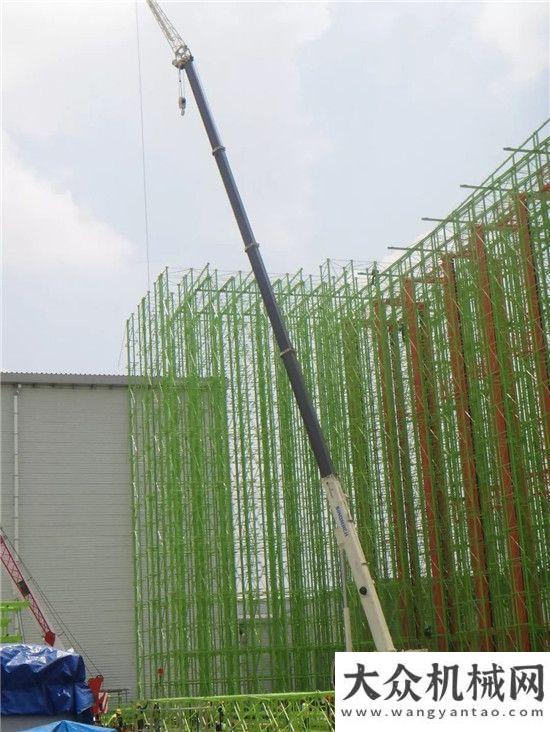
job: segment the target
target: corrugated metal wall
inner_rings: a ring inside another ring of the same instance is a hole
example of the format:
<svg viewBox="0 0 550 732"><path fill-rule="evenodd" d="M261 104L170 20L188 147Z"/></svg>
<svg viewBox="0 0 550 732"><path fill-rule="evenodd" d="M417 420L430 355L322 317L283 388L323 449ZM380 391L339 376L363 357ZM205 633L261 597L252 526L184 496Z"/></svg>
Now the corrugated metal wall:
<svg viewBox="0 0 550 732"><path fill-rule="evenodd" d="M135 686L134 595L128 457L128 422L127 391L126 387L45 385L22 384L19 398L19 457L20 493L19 554L72 634L104 676L106 688L128 688L132 694ZM11 540L14 532L13 401L16 384L2 383L2 526ZM29 612L23 612L25 639L30 642L41 642L37 627ZM11 582L3 575L2 598L12 597ZM61 636L61 641L67 648L71 642Z"/></svg>

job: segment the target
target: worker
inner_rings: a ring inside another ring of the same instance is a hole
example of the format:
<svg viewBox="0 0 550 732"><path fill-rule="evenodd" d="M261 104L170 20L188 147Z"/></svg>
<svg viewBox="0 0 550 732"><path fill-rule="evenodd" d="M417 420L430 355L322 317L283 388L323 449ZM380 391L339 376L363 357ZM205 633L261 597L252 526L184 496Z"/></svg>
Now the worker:
<svg viewBox="0 0 550 732"><path fill-rule="evenodd" d="M113 728L117 730L117 732L124 732L125 728L122 711L120 708L117 708L112 716L108 719L108 726Z"/></svg>
<svg viewBox="0 0 550 732"><path fill-rule="evenodd" d="M136 703L136 722L137 732L142 732L146 729L147 723L145 712L149 703L147 702L143 703Z"/></svg>
<svg viewBox="0 0 550 732"><path fill-rule="evenodd" d="M152 717L152 724L153 732L160 732L161 726L161 710L159 704L156 702L153 706Z"/></svg>
<svg viewBox="0 0 550 732"><path fill-rule="evenodd" d="M215 728L216 732L220 732L225 729L225 725L223 721L224 715L224 709L223 705L219 705L217 710L218 712L218 720L215 724Z"/></svg>

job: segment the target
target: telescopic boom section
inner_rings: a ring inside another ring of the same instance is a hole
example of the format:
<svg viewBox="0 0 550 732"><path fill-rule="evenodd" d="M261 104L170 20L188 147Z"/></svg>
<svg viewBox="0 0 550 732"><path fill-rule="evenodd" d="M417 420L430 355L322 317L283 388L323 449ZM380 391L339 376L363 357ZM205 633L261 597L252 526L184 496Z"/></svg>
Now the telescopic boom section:
<svg viewBox="0 0 550 732"><path fill-rule="evenodd" d="M338 545L345 551L377 651L391 651L395 650L376 591L339 478L335 475L330 453L285 324L279 308L256 240L229 164L225 149L222 143L195 68L193 58L188 48L155 0L146 0L175 54L173 65L185 71L196 102L229 200L278 345L321 476L321 480L335 521Z"/></svg>

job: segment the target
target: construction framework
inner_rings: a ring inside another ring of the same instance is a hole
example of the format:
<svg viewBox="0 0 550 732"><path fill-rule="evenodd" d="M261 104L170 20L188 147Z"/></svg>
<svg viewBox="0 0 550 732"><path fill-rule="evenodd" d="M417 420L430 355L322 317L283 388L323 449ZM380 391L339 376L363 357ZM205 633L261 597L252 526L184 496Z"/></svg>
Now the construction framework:
<svg viewBox="0 0 550 732"><path fill-rule="evenodd" d="M318 732L334 730L335 721L334 692L318 692L299 693L177 698L151 700L146 709L142 711L134 706L123 710L124 720L158 729L164 732L193 732L204 729L229 729L238 732L250 732L254 730L291 731L314 730Z"/></svg>
<svg viewBox="0 0 550 732"><path fill-rule="evenodd" d="M391 266L363 273L353 264L324 263L318 276L286 275L273 283L328 439L336 468L349 492L361 539L396 647L444 650L550 649L550 392L548 346L550 315L550 145L543 126L527 140L453 212ZM137 650L139 694L157 698L300 691L330 688L334 651L343 649L342 598L339 557L313 457L253 279L248 274L223 274L207 267L202 271L164 272L128 322L128 364L130 383L130 441L135 549ZM354 647L373 648L355 593L350 591Z"/></svg>

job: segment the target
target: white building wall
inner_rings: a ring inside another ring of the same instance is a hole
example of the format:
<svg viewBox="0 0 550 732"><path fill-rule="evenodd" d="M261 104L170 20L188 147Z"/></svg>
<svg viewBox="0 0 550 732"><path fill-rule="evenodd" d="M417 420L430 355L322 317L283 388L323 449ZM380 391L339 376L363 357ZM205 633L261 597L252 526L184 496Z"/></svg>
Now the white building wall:
<svg viewBox="0 0 550 732"><path fill-rule="evenodd" d="M19 398L19 489L20 495L19 554L32 575L85 653L104 676L106 688L127 688L133 696L135 680L133 558L128 455L128 399L126 386L52 384L23 383ZM2 387L2 526L11 540L14 536L13 397L17 385L3 382ZM25 641L41 642L38 626L28 611L23 611ZM2 576L2 599L14 596L10 580ZM71 640L60 634L62 646L71 647ZM95 675L95 669L87 664L88 674Z"/></svg>

